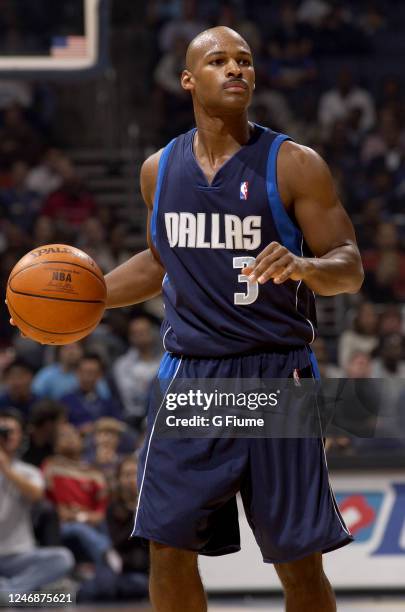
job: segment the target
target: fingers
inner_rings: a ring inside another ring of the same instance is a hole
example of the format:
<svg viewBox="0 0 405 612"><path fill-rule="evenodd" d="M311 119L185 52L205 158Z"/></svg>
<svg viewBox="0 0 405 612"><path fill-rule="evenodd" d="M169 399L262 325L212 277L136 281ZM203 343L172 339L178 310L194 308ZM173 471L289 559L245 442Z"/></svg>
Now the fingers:
<svg viewBox="0 0 405 612"><path fill-rule="evenodd" d="M272 241L274 242L270 242L256 258L256 264L260 263L263 259L269 255L270 255L279 249L285 249L286 252L288 250L279 243L280 242L276 242Z"/></svg>
<svg viewBox="0 0 405 612"><path fill-rule="evenodd" d="M260 262L254 267L252 272L249 276L249 280L258 282L261 284L266 282L271 278L278 277L288 265L292 264L294 260L294 256L284 247L280 247L274 250L270 255L264 256Z"/></svg>
<svg viewBox="0 0 405 612"><path fill-rule="evenodd" d="M295 270L295 266L294 262L293 262L288 265L287 266L281 274L273 279L275 284L281 284L290 278L293 273Z"/></svg>
<svg viewBox="0 0 405 612"><path fill-rule="evenodd" d="M271 242L256 258L255 266L256 266L262 262L266 258L270 258L270 261L275 261L280 255L288 252L288 249L277 242Z"/></svg>
<svg viewBox="0 0 405 612"><path fill-rule="evenodd" d="M286 270L289 269L290 271L286 277L287 279L292 270L293 266L293 260L292 255L288 253L272 264L268 267L265 266L264 268L260 273L257 280L260 285L267 282L271 279L279 278L283 275L285 275ZM266 260L263 261L266 262Z"/></svg>
<svg viewBox="0 0 405 612"><path fill-rule="evenodd" d="M10 325L14 327L18 327L12 317L10 317L9 321ZM20 335L25 338L27 337L20 329ZM7 304L7 300L5 300L6 305L8 306Z"/></svg>
<svg viewBox="0 0 405 612"><path fill-rule="evenodd" d="M256 281L256 280L260 274L258 272L258 266L262 263L265 258L270 258L266 261L269 263L276 260L283 252L289 252L277 242L272 242L256 257L254 266L247 266L243 268L242 273L249 276L253 274L252 281Z"/></svg>
<svg viewBox="0 0 405 612"><path fill-rule="evenodd" d="M12 318L10 318L9 321L10 325L11 325L18 328L22 337L25 338L27 337L18 327Z"/></svg>
<svg viewBox="0 0 405 612"><path fill-rule="evenodd" d="M281 284L288 280L292 275L296 276L297 270L297 258L285 247L277 242L272 242L258 255L253 266L244 267L242 273L247 275L250 282L257 282L262 285L272 279L275 284Z"/></svg>

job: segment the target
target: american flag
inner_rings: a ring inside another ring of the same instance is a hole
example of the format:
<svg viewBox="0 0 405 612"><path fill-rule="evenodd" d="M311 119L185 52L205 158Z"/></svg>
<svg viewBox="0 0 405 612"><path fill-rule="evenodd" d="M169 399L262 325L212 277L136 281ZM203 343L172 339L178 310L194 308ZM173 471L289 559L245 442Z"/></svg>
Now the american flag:
<svg viewBox="0 0 405 612"><path fill-rule="evenodd" d="M60 36L52 38L51 56L55 58L80 58L86 56L87 46L87 41L85 36Z"/></svg>

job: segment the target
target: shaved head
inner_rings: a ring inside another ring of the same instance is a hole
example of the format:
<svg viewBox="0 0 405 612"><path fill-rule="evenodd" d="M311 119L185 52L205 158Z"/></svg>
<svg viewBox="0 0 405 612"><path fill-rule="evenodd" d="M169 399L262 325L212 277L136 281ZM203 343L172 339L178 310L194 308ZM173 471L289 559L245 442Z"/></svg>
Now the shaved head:
<svg viewBox="0 0 405 612"><path fill-rule="evenodd" d="M248 43L235 31L225 26L219 26L204 31L197 35L188 46L186 57L186 67L181 76L181 84L183 88L191 93L194 109L196 116L205 112L221 114L244 113L249 106L254 88L255 75L252 56Z"/></svg>
<svg viewBox="0 0 405 612"><path fill-rule="evenodd" d="M206 30L197 35L189 44L186 55L186 69L192 71L197 61L207 53L208 51L221 48L221 44L229 43L230 41L238 43L250 52L250 48L246 41L234 30L225 26L218 26Z"/></svg>

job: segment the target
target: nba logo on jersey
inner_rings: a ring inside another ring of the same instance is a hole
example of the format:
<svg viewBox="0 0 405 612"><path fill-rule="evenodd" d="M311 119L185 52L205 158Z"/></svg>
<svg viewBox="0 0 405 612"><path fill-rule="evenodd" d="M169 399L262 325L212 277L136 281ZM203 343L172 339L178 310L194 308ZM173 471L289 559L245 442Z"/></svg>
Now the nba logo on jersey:
<svg viewBox="0 0 405 612"><path fill-rule="evenodd" d="M243 200L247 200L248 198L248 181L242 181L240 185L240 199Z"/></svg>

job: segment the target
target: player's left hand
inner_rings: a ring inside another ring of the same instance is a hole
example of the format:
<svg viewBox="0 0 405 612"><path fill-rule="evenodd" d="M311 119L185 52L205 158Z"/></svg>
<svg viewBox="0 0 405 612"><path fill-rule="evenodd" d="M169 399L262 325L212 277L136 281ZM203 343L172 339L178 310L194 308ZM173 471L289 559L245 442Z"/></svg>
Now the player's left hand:
<svg viewBox="0 0 405 612"><path fill-rule="evenodd" d="M259 284L263 284L272 279L275 284L280 284L289 279L296 281L304 279L307 266L305 258L296 256L285 247L277 242L271 242L256 258L254 266L245 267L242 273L248 276L251 282L257 281Z"/></svg>

